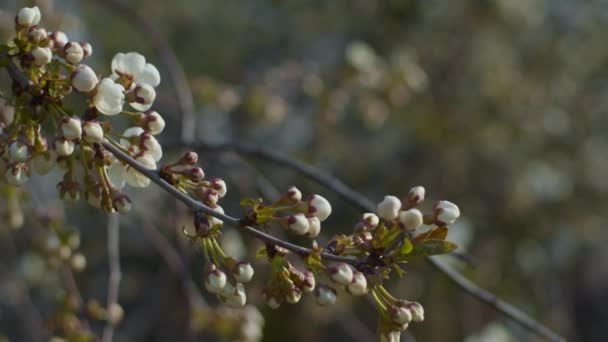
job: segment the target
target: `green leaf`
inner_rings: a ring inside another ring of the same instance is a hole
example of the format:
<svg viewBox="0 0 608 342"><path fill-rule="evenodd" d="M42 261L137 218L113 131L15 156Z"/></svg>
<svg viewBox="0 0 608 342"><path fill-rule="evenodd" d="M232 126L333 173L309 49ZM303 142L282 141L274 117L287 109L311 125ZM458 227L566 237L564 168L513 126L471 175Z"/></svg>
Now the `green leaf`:
<svg viewBox="0 0 608 342"><path fill-rule="evenodd" d="M240 205L246 207L253 207L258 204L258 200L253 198L245 198L240 201Z"/></svg>
<svg viewBox="0 0 608 342"><path fill-rule="evenodd" d="M413 251L414 247L409 238L405 237L403 243L402 247L400 248L399 253L401 256L405 256L410 254Z"/></svg>
<svg viewBox="0 0 608 342"><path fill-rule="evenodd" d="M425 255L423 256L437 255L450 253L458 247L457 245L451 242L443 240L437 239L431 239L427 240L420 244L414 245L414 248L410 255Z"/></svg>
<svg viewBox="0 0 608 342"><path fill-rule="evenodd" d="M256 253L256 258L263 258L267 256L267 251L266 247L261 247Z"/></svg>

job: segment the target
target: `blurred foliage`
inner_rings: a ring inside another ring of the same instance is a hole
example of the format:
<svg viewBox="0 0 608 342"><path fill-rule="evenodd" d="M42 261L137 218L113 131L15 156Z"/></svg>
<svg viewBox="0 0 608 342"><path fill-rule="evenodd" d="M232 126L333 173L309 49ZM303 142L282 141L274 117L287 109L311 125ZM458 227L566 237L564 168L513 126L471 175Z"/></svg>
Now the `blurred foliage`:
<svg viewBox="0 0 608 342"><path fill-rule="evenodd" d="M169 40L186 71L195 95L198 137L212 141L236 139L275 148L329 171L377 201L386 193L402 195L413 185L424 185L430 194L457 202L464 216L448 237L473 259L471 266L444 256L465 274L573 340L602 341L607 320L608 280L605 269L606 199L608 188L608 121L606 95L608 88L608 44L604 43L608 20L608 5L605 1L543 0L382 0L204 0L141 0L128 2ZM122 220L124 281L120 292L127 316L118 330L118 340L181 340L187 336L187 307L177 281L145 239L140 239L142 221L153 222L169 236L181 224L170 200L155 193L136 199L136 213ZM423 302L427 312L425 323L410 327L412 335L421 341L522 341L535 339L456 288L421 262L413 262L407 277L392 284L395 294ZM146 54L161 70L164 80L158 95L159 111L169 116L165 139L179 136L179 115L168 73L146 38L129 23L130 19L111 11L100 1L44 1L37 2L46 10L49 26L62 27L69 36L91 41L95 49L93 62L104 67L116 51L135 50ZM265 310L264 341L347 339L353 324L342 324L344 312L353 312L370 330L375 326L374 312L367 302L344 299L335 308L316 308L309 299L297 307L282 307L276 311ZM84 295L104 300L106 268L103 218L82 206L68 205L66 218L82 230L82 253L87 254L88 266L79 279ZM324 227L326 235L350 230L356 219L356 210L292 172L258 162L254 164L281 190L294 183L332 198L335 212ZM226 210L239 214L238 199L256 194L253 174L237 170L232 157L208 154L203 161L209 175L232 175ZM18 272L33 256L22 252L36 237L28 228L33 218L26 214L24 229L12 233L16 254L2 247L2 268ZM0 333L19 337L24 332L8 301L0 300ZM26 283L43 313L49 305L47 274ZM20 1L2 1L1 30L8 39L15 8L25 4ZM257 243L230 233L240 251L252 257ZM192 276L200 286L202 273L200 255L190 254ZM53 183L35 186L43 201L53 198ZM12 220L1 220L2 244L7 244L6 233ZM7 298L8 284L3 279L0 298ZM254 304L262 304L260 293L250 295ZM15 205L3 202L3 210ZM261 285L263 270L256 277Z"/></svg>

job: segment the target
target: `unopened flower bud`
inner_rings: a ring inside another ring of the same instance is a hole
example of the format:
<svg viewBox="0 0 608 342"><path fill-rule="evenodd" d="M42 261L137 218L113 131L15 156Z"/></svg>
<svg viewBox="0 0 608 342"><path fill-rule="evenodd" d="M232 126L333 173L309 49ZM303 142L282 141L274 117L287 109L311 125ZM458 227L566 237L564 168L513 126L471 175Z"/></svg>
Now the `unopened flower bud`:
<svg viewBox="0 0 608 342"><path fill-rule="evenodd" d="M217 191L219 198L223 198L226 195L227 191L227 187L225 181L219 178L213 178L211 182L211 187Z"/></svg>
<svg viewBox="0 0 608 342"><path fill-rule="evenodd" d="M196 193L199 199L205 204L209 206L217 205L218 199L219 201L219 196L217 191L213 189L204 187L201 187Z"/></svg>
<svg viewBox="0 0 608 342"><path fill-rule="evenodd" d="M346 288L349 293L355 296L360 296L366 293L367 291L367 280L363 273L356 270L353 274L353 280L348 284Z"/></svg>
<svg viewBox="0 0 608 342"><path fill-rule="evenodd" d="M32 42L38 43L48 38L48 34L46 30L46 29L39 27L31 27L29 31L29 37Z"/></svg>
<svg viewBox="0 0 608 342"><path fill-rule="evenodd" d="M27 174L27 166L24 164L17 164L9 168L5 173L5 178L8 183L15 186L20 186L24 184L29 178Z"/></svg>
<svg viewBox="0 0 608 342"><path fill-rule="evenodd" d="M113 206L116 211L122 214L124 214L128 213L131 209L132 205L131 201L128 196L124 195L125 194L120 194L113 199Z"/></svg>
<svg viewBox="0 0 608 342"><path fill-rule="evenodd" d="M71 75L71 82L73 87L78 91L87 93L92 91L96 87L99 82L98 78L94 71L88 65L81 64L76 67L76 69Z"/></svg>
<svg viewBox="0 0 608 342"><path fill-rule="evenodd" d="M424 309L422 305L420 303L416 302L410 302L406 305L409 309L412 316L412 321L416 322L420 322L424 321Z"/></svg>
<svg viewBox="0 0 608 342"><path fill-rule="evenodd" d="M245 306L246 302L246 294L244 286L242 283L236 283L236 285L233 285L229 282L227 282L221 294L225 299L225 303L229 306L235 308L241 308Z"/></svg>
<svg viewBox="0 0 608 342"><path fill-rule="evenodd" d="M103 141L104 133L101 124L95 121L87 121L82 124L82 128L83 132L82 136L85 141L91 143L100 143Z"/></svg>
<svg viewBox="0 0 608 342"><path fill-rule="evenodd" d="M28 146L23 143L19 141L13 141L9 146L9 157L11 162L22 162L26 161L29 157L30 155Z"/></svg>
<svg viewBox="0 0 608 342"><path fill-rule="evenodd" d="M272 310L279 308L281 303L281 300L271 295L269 295L265 292L263 293L266 305L268 305Z"/></svg>
<svg viewBox="0 0 608 342"><path fill-rule="evenodd" d="M353 280L353 270L348 264L340 262L342 263L337 263L327 269L332 280L341 285L346 285L350 284Z"/></svg>
<svg viewBox="0 0 608 342"><path fill-rule="evenodd" d="M62 50L69 40L67 36L64 32L60 31L56 31L50 34L49 35L49 39L50 37L52 43L52 47L56 48L57 49Z"/></svg>
<svg viewBox="0 0 608 342"><path fill-rule="evenodd" d="M79 43L75 42L68 42L63 48L63 50L66 62L70 63L71 64L76 64L83 60L84 55L84 52L82 47Z"/></svg>
<svg viewBox="0 0 608 342"><path fill-rule="evenodd" d="M73 142L67 139L63 138L58 138L54 143L54 148L58 156L66 157L71 155L73 153L75 146Z"/></svg>
<svg viewBox="0 0 608 342"><path fill-rule="evenodd" d="M390 316L393 322L399 325L403 325L408 324L410 323L412 319L412 315L409 309L403 306L390 306L389 311Z"/></svg>
<svg viewBox="0 0 608 342"><path fill-rule="evenodd" d="M32 7L25 7L20 9L16 17L16 23L21 26L26 27L36 26L40 22L41 16L40 9L36 6Z"/></svg>
<svg viewBox="0 0 608 342"><path fill-rule="evenodd" d="M86 58L92 55L93 49L90 43L86 42L80 42L80 45L83 51L83 58Z"/></svg>
<svg viewBox="0 0 608 342"><path fill-rule="evenodd" d="M415 206L423 202L425 198L425 188L422 186L417 186L412 188L411 188L408 193L406 200L408 206L411 207Z"/></svg>
<svg viewBox="0 0 608 342"><path fill-rule="evenodd" d="M241 283L245 283L250 282L254 274L254 270L250 263L246 262L241 262L243 263L238 263L234 271L233 275L236 280Z"/></svg>
<svg viewBox="0 0 608 342"><path fill-rule="evenodd" d="M77 272L83 271L86 266L86 258L83 254L79 253L76 254L71 257L70 262L70 263L73 269Z"/></svg>
<svg viewBox="0 0 608 342"><path fill-rule="evenodd" d="M202 168L198 167L194 167L193 169L192 167L189 173L190 175L190 180L196 183L200 182L205 179L205 174ZM217 201L216 199L215 204Z"/></svg>
<svg viewBox="0 0 608 342"><path fill-rule="evenodd" d="M415 231L419 227L423 224L423 216L421 212L417 209L413 208L405 211L401 211L399 214L399 220L404 229L409 232Z"/></svg>
<svg viewBox="0 0 608 342"><path fill-rule="evenodd" d="M292 186L290 187L289 187L285 195L285 198L289 199L291 201L296 203L301 201L302 197L302 193L301 192L297 187L293 186Z"/></svg>
<svg viewBox="0 0 608 342"><path fill-rule="evenodd" d="M294 286L287 291L287 292L284 297L285 301L290 304L297 304L300 300L302 296L302 290Z"/></svg>
<svg viewBox="0 0 608 342"><path fill-rule="evenodd" d="M457 205L448 201L440 201L435 204L433 214L435 219L435 223L441 226L446 226L452 224L460 215L460 211Z"/></svg>
<svg viewBox="0 0 608 342"><path fill-rule="evenodd" d="M161 115L157 111L151 110L143 114L142 125L146 131L153 135L158 135L164 130L165 126L165 122Z"/></svg>
<svg viewBox="0 0 608 342"><path fill-rule="evenodd" d="M378 203L377 208L377 212L380 217L385 220L390 221L395 220L398 216L399 211L401 208L401 201L397 197L393 196L385 196L382 202Z"/></svg>
<svg viewBox="0 0 608 342"><path fill-rule="evenodd" d="M317 303L322 306L331 305L332 305L336 302L337 296L337 295L336 291L332 288L325 285L319 285L315 291L315 295Z"/></svg>
<svg viewBox="0 0 608 342"><path fill-rule="evenodd" d="M304 214L299 213L289 216L287 219L287 226L290 231L297 235L304 235L308 233L309 229L309 222Z"/></svg>
<svg viewBox="0 0 608 342"><path fill-rule="evenodd" d="M214 227L218 225L222 225L223 223L224 222L220 219L210 215L208 215L209 223L211 227ZM219 213L224 214L224 211L222 207L218 205L211 206L211 208L215 211Z"/></svg>
<svg viewBox="0 0 608 342"><path fill-rule="evenodd" d="M318 236L321 230L321 223L318 217L314 216L308 216L307 219L309 224L309 228L307 233L305 235L311 238L314 238Z"/></svg>
<svg viewBox="0 0 608 342"><path fill-rule="evenodd" d="M220 294L223 290L227 283L227 279L225 273L219 269L214 265L213 265L207 273L205 281L205 288L210 292L216 294Z"/></svg>
<svg viewBox="0 0 608 342"><path fill-rule="evenodd" d="M181 163L188 165L193 165L197 164L198 159L198 155L196 152L190 151L191 152L187 152L181 157L180 162Z"/></svg>
<svg viewBox="0 0 608 342"><path fill-rule="evenodd" d="M66 116L62 118L62 122L60 128L62 132L64 138L71 140L76 140L81 138L82 134L82 124L79 118L71 117Z"/></svg>
<svg viewBox="0 0 608 342"><path fill-rule="evenodd" d="M308 213L317 216L321 222L325 220L331 214L332 210L330 203L323 197L319 195L314 194L307 198L308 208Z"/></svg>
<svg viewBox="0 0 608 342"><path fill-rule="evenodd" d="M137 85L133 92L135 102L142 105L147 106L151 105L154 101L156 97L156 93L153 87L145 83L142 83Z"/></svg>
<svg viewBox="0 0 608 342"><path fill-rule="evenodd" d="M46 65L50 63L52 59L52 52L50 48L37 46L33 50L32 48L31 54L33 58L34 64L38 66L42 66Z"/></svg>
<svg viewBox="0 0 608 342"><path fill-rule="evenodd" d="M377 215L373 213L367 213L363 214L362 219L363 222L367 228L372 229L376 228L379 222L379 219Z"/></svg>
<svg viewBox="0 0 608 342"><path fill-rule="evenodd" d="M314 291L316 283L316 281L315 277L313 273L309 271L305 271L304 273L304 277L301 286L302 284L302 290L309 293Z"/></svg>
<svg viewBox="0 0 608 342"><path fill-rule="evenodd" d="M199 213L197 213L194 217L194 226L196 231L196 235L197 235L201 237L206 237L208 236L210 232L212 227L211 228L210 222L207 216Z"/></svg>

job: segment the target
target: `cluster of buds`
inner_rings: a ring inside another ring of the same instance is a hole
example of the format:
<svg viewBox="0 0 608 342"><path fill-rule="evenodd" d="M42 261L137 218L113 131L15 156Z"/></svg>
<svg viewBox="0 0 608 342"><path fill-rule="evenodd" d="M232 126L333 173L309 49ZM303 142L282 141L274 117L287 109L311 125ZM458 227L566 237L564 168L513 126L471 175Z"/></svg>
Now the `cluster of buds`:
<svg viewBox="0 0 608 342"><path fill-rule="evenodd" d="M279 200L269 205L265 205L261 199L253 199L242 201L243 205L250 207L250 211L248 217L252 223L267 225L273 223L277 224L291 233L301 236L305 236L313 239L317 237L321 231L321 223L328 218L331 213L332 209L328 200L317 194L313 194L303 199L301 191L296 186L291 186L282 196Z"/></svg>
<svg viewBox="0 0 608 342"><path fill-rule="evenodd" d="M299 302L304 293L314 293L317 298L318 287L316 289L316 280L314 274L308 270L302 271L293 266L287 259L288 251L276 246L266 246L266 254L268 255L271 268L271 276L264 289L263 294L266 304L273 309L277 309L282 303L295 304Z"/></svg>
<svg viewBox="0 0 608 342"><path fill-rule="evenodd" d="M42 252L49 266L55 269L63 265L70 267L73 271L80 272L86 268L87 263L87 259L79 250L81 242L80 234L75 230L66 228L60 216L50 214L39 217L50 229L46 233L44 242L42 244Z"/></svg>
<svg viewBox="0 0 608 342"><path fill-rule="evenodd" d="M371 295L377 308L381 314L379 327L380 341L384 341L391 342L400 340L400 333L406 330L411 322L422 322L424 319L424 309L420 303L412 301L401 300L393 297L381 284L372 288Z"/></svg>
<svg viewBox="0 0 608 342"><path fill-rule="evenodd" d="M156 97L155 87L160 84L160 74L155 66L147 62L143 55L133 52L116 54L111 63L111 74L104 77L82 62L93 54L91 43L70 41L67 35L61 31L49 32L39 25L41 17L38 7L21 8L15 18L15 37L8 43L0 47L4 55L0 56L5 62L14 64L27 79L27 86L14 80L13 89L14 97L9 100L0 99L0 170L5 181L13 186L20 186L28 180L32 171L44 175L57 165L64 174L63 180L57 186L62 199L77 200L83 192L89 204L109 212L128 212L132 203L121 190L125 184L135 187L146 187L151 181L129 166L118 160L102 147L102 143L111 143L120 148L145 167L155 169L162 155L162 148L154 136L164 131L165 122L159 113L151 109ZM64 108L65 97L75 93L85 98L87 107L78 114ZM108 118L120 114L133 124L121 134L114 131ZM129 104L133 111L124 109L125 103Z"/></svg>

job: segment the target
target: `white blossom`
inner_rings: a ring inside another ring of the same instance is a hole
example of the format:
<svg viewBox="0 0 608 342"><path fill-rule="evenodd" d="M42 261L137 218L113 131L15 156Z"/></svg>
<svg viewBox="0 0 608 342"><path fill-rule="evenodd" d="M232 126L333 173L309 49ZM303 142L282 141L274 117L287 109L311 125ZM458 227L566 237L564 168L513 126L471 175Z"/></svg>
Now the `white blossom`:
<svg viewBox="0 0 608 342"><path fill-rule="evenodd" d="M147 84L153 87L160 85L160 74L154 65L147 63L144 56L135 52L130 52L128 53L119 53L115 55L112 61L111 66L113 74L112 78L116 79L122 76L127 78L138 84Z"/></svg>
<svg viewBox="0 0 608 342"><path fill-rule="evenodd" d="M56 31L54 32L49 34L50 41L52 42L52 47L53 47L59 50L63 49L66 44L67 44L69 40L66 34L62 31Z"/></svg>
<svg viewBox="0 0 608 342"><path fill-rule="evenodd" d="M332 280L341 285L346 285L350 284L353 280L353 270L348 264L340 262L342 263L337 263L327 269Z"/></svg>
<svg viewBox="0 0 608 342"><path fill-rule="evenodd" d="M236 283L236 285L233 285L229 282L227 282L222 292L222 296L225 298L225 302L228 306L236 308L240 308L245 306L246 302L246 295L243 283Z"/></svg>
<svg viewBox="0 0 608 342"><path fill-rule="evenodd" d="M151 110L142 115L142 123L146 131L153 135L158 135L164 130L165 126L165 122L161 115L157 111Z"/></svg>
<svg viewBox="0 0 608 342"><path fill-rule="evenodd" d="M20 186L24 184L29 178L27 174L27 167L23 164L17 164L10 168L5 172L5 178L8 183L15 186Z"/></svg>
<svg viewBox="0 0 608 342"><path fill-rule="evenodd" d="M46 29L39 27L32 27L29 32L29 37L31 41L36 42L40 42L48 37L48 33L47 33Z"/></svg>
<svg viewBox="0 0 608 342"><path fill-rule="evenodd" d="M100 113L111 116L119 114L122 111L125 97L124 92L124 88L122 85L115 83L111 78L103 78L99 84L95 95L92 100L93 104Z"/></svg>
<svg viewBox="0 0 608 342"><path fill-rule="evenodd" d="M315 295L317 303L322 306L331 305L335 303L337 298L337 295L335 290L329 287L324 285L320 285L315 292Z"/></svg>
<svg viewBox="0 0 608 342"><path fill-rule="evenodd" d="M233 275L234 277L238 282L245 283L250 282L254 274L254 270L250 263L246 262L243 263L239 263L237 266Z"/></svg>
<svg viewBox="0 0 608 342"><path fill-rule="evenodd" d="M26 27L37 26L40 21L41 17L41 13L38 7L34 6L35 7L25 7L20 9L16 17L16 21L18 25Z"/></svg>
<svg viewBox="0 0 608 342"><path fill-rule="evenodd" d="M360 296L366 293L367 291L367 280L363 273L356 270L353 274L353 280L348 284L346 288L349 293L355 296Z"/></svg>
<svg viewBox="0 0 608 342"><path fill-rule="evenodd" d="M300 190L295 186L290 186L287 191L285 197L294 202L300 202L302 198L302 194Z"/></svg>
<svg viewBox="0 0 608 342"><path fill-rule="evenodd" d="M309 229L309 222L305 215L300 213L298 213L288 217L287 220L288 229L295 234L300 235L304 235L308 233Z"/></svg>
<svg viewBox="0 0 608 342"><path fill-rule="evenodd" d="M129 103L131 107L139 111L145 111L149 109L152 105L156 97L156 93L153 87L145 83L142 83L137 85L133 91L134 101Z"/></svg>
<svg viewBox="0 0 608 342"><path fill-rule="evenodd" d="M211 187L217 191L218 193L219 198L223 198L226 195L227 191L227 186L224 180L223 180L219 178L213 178L211 182Z"/></svg>
<svg viewBox="0 0 608 342"><path fill-rule="evenodd" d="M82 64L77 66L75 71L71 74L71 78L72 86L78 91L87 93L91 91L96 87L99 82L98 78L94 71L89 66Z"/></svg>
<svg viewBox="0 0 608 342"><path fill-rule="evenodd" d="M19 141L13 141L9 146L9 157L11 162L22 162L26 161L29 157L29 149L27 145Z"/></svg>
<svg viewBox="0 0 608 342"><path fill-rule="evenodd" d="M417 205L423 202L425 198L425 188L422 186L417 186L410 189L407 196L407 200L408 204L412 206Z"/></svg>
<svg viewBox="0 0 608 342"><path fill-rule="evenodd" d="M401 211L399 214L399 220L402 225L406 231L410 231L410 232L415 230L423 224L423 215L419 210L414 208L415 209L410 209L406 211Z"/></svg>
<svg viewBox="0 0 608 342"><path fill-rule="evenodd" d="M401 207L401 201L397 197L393 196L385 196L382 202L378 203L377 208L377 212L380 217L388 221L391 221L397 218L399 211Z"/></svg>
<svg viewBox="0 0 608 342"><path fill-rule="evenodd" d="M399 325L403 325L408 324L410 323L412 319L412 315L409 309L403 306L391 306L389 310L389 313L393 322Z"/></svg>
<svg viewBox="0 0 608 342"><path fill-rule="evenodd" d="M84 58L86 58L92 55L93 49L91 44L87 42L81 42L80 44L82 48L84 56Z"/></svg>
<svg viewBox="0 0 608 342"><path fill-rule="evenodd" d="M224 272L214 267L207 275L205 281L205 288L210 292L216 294L220 294L223 290L227 283L227 278Z"/></svg>
<svg viewBox="0 0 608 342"><path fill-rule="evenodd" d="M59 156L65 157L70 155L73 153L75 146L73 142L67 139L63 138L58 138L54 143L54 147L57 154Z"/></svg>
<svg viewBox="0 0 608 342"><path fill-rule="evenodd" d="M305 235L311 238L314 238L318 236L321 230L321 222L318 217L314 216L308 216L307 219L309 224L309 228L307 233Z"/></svg>

